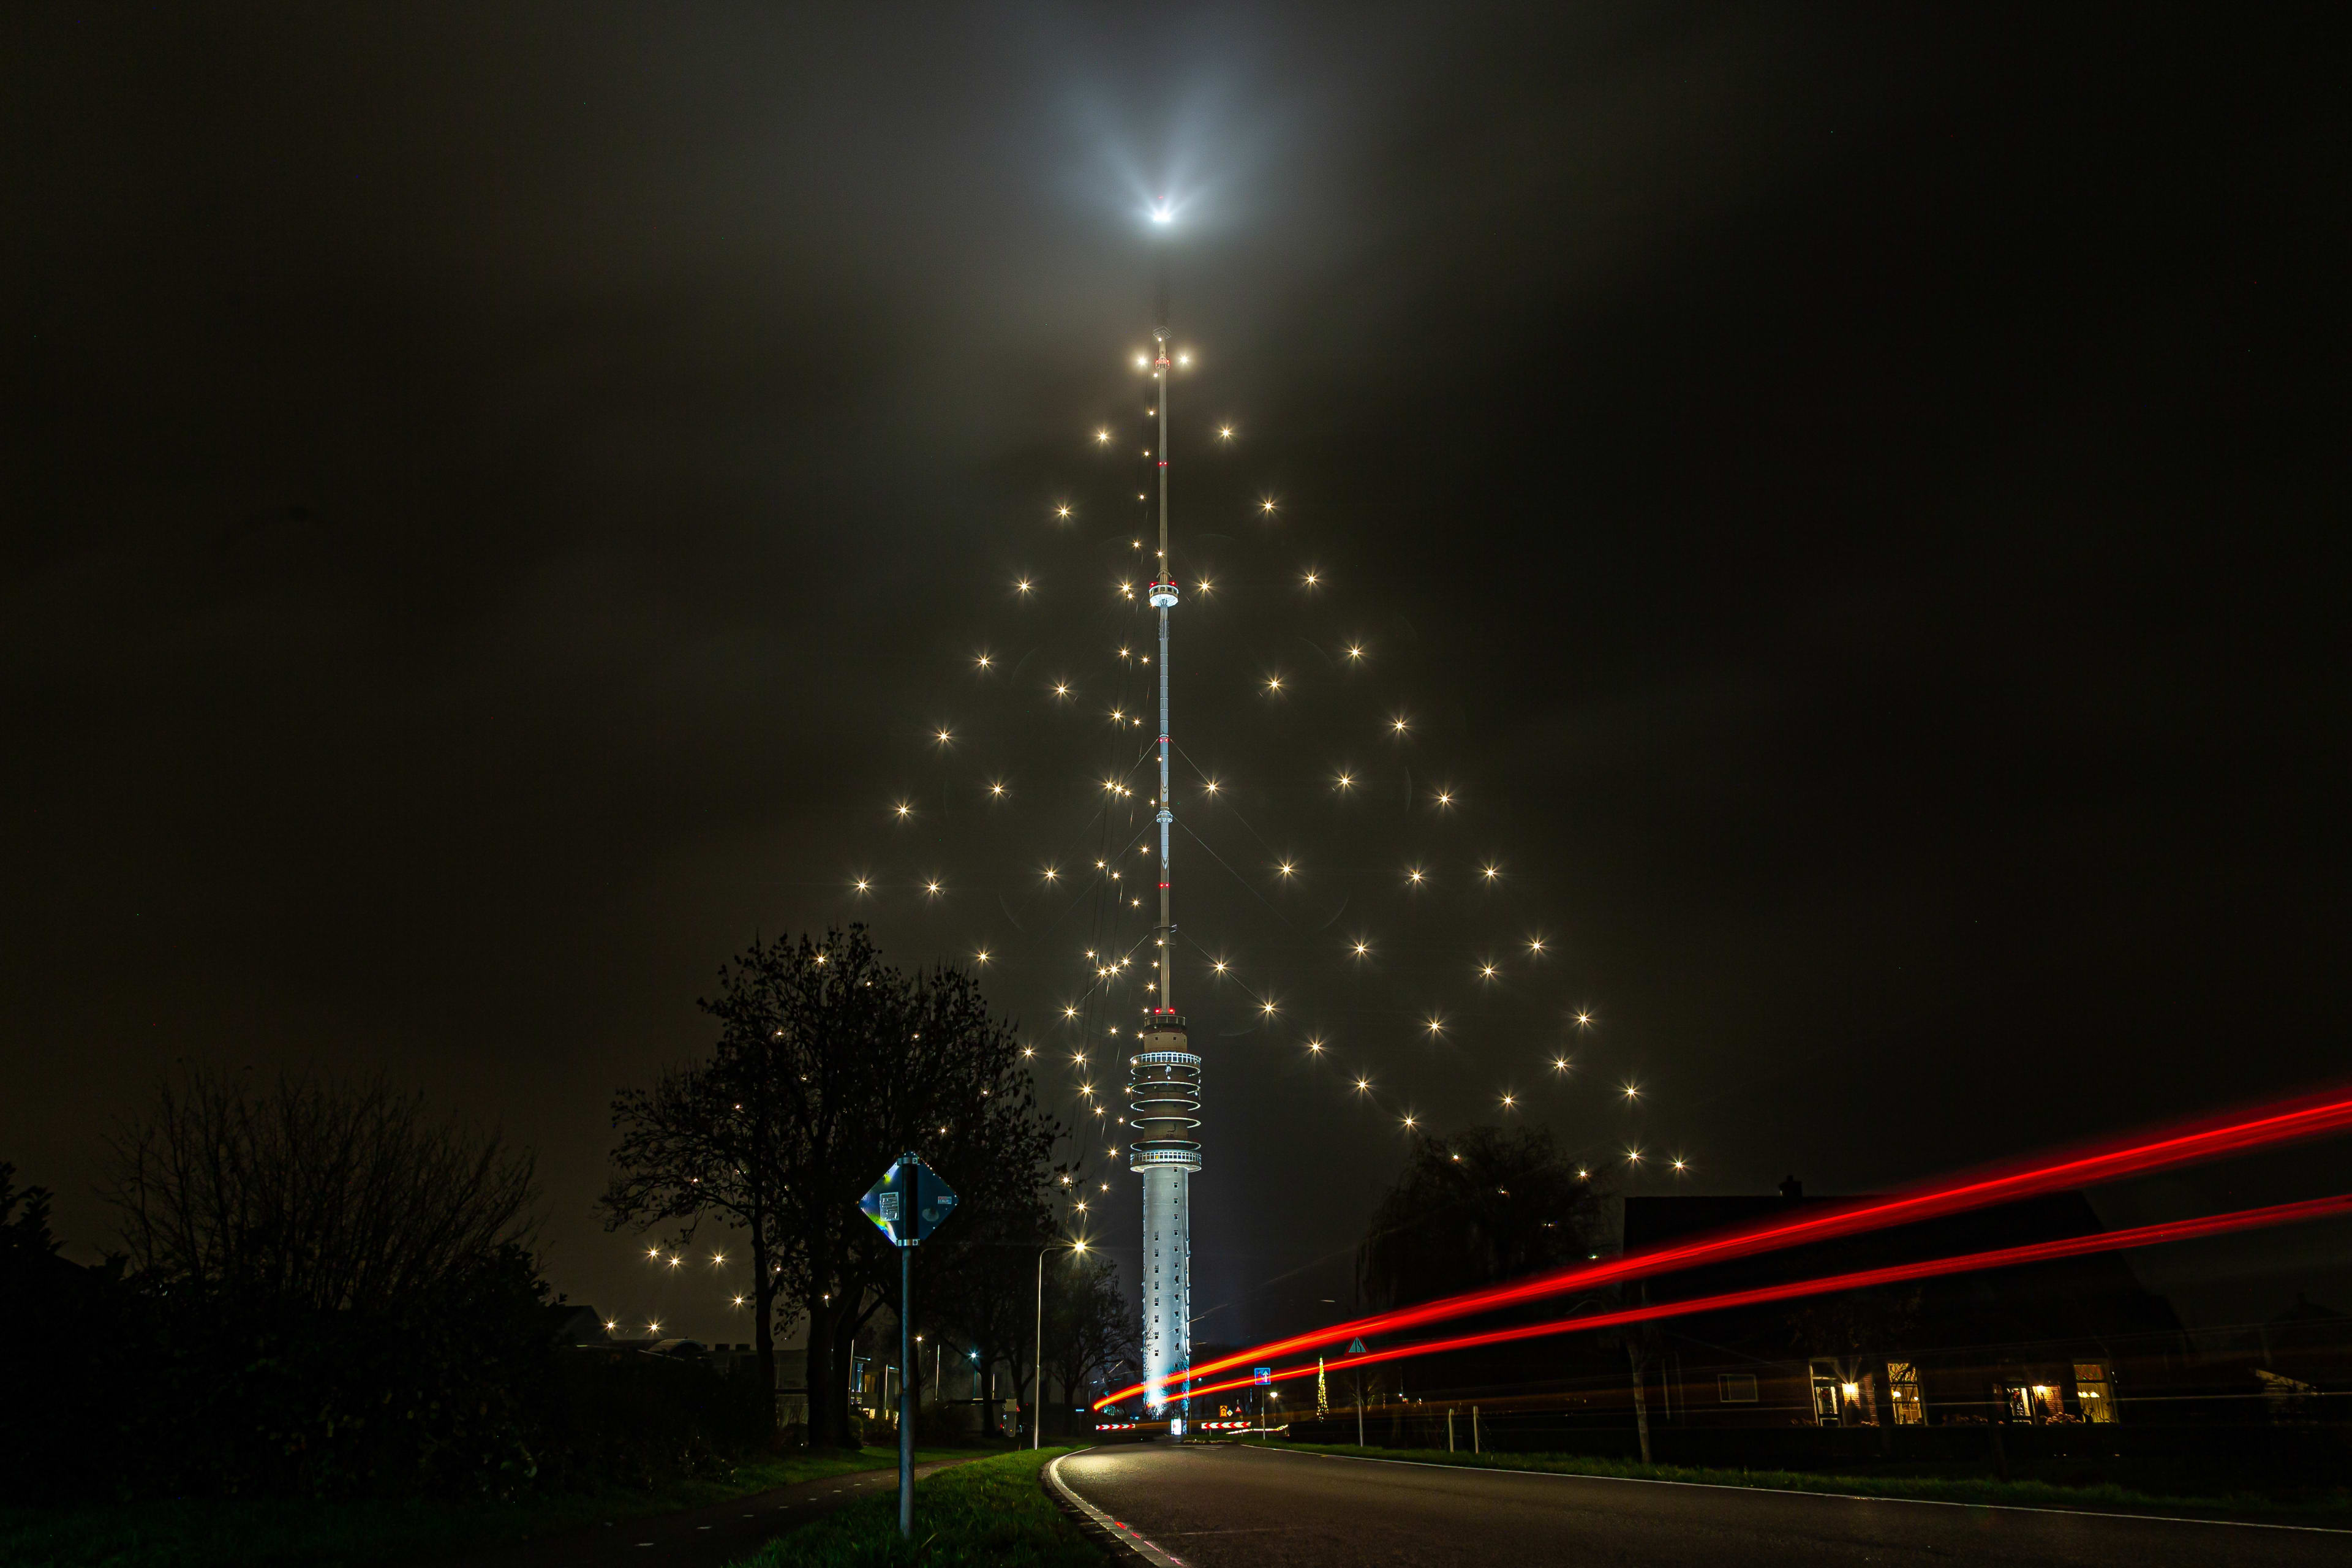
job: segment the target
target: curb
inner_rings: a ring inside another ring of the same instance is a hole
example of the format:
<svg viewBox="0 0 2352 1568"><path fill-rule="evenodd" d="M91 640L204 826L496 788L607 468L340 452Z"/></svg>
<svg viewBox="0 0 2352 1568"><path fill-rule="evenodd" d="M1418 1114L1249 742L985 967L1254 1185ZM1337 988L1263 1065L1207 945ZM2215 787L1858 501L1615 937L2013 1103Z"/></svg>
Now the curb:
<svg viewBox="0 0 2352 1568"><path fill-rule="evenodd" d="M1057 1457L1040 1472L1041 1487L1084 1535L1116 1561L1133 1568L1188 1568L1182 1562L1115 1520L1076 1494L1058 1474L1060 1463L1089 1449L1080 1448Z"/></svg>

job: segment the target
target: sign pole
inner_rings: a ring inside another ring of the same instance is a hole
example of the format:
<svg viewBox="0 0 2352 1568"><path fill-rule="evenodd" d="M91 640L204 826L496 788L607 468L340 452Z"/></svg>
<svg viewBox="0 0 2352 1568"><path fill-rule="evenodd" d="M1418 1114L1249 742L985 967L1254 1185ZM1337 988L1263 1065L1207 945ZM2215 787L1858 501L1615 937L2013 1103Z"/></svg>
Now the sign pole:
<svg viewBox="0 0 2352 1568"><path fill-rule="evenodd" d="M899 1314L901 1384L898 1415L899 1527L902 1538L912 1538L913 1434L918 1379L911 1333L911 1252L951 1213L958 1200L953 1189L923 1163L918 1153L908 1152L859 1199L859 1207L898 1250L901 1260L901 1300Z"/></svg>
<svg viewBox="0 0 2352 1568"><path fill-rule="evenodd" d="M911 1540L913 1479L913 1430L915 1412L913 1366L911 1349L911 1246L899 1248L901 1259L900 1363L902 1370L898 1420L898 1520L901 1537Z"/></svg>

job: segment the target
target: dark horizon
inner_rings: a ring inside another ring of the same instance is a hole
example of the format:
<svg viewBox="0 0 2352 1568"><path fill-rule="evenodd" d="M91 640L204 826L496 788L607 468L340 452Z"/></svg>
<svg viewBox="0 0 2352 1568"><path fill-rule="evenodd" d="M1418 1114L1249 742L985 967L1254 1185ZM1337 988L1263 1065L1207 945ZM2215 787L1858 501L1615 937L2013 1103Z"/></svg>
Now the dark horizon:
<svg viewBox="0 0 2352 1568"><path fill-rule="evenodd" d="M990 995L1045 1043L1093 925L1045 910L1025 881L1111 753L1039 698L1047 664L1113 695L1129 473L1090 438L1131 418L1160 261L1143 205L1174 192L1171 321L1201 363L1176 392L1176 556L1225 586L1178 612L1179 737L1244 796L1178 848L1179 923L1283 1002L1273 1024L1196 972L1178 994L1209 1063L1194 1234L1204 1340L1268 1337L1342 1291L1361 1226L1398 1166L1402 1107L1444 1130L1523 1110L1580 1151L1688 1152L1690 1192L1862 1191L2343 1079L2343 551L2345 49L2328 15L1693 7L1191 14L1163 23L1071 9L845 19L763 10L187 16L22 10L5 25L15 121L5 626L10 822L0 1157L52 1189L73 1256L105 1247L100 1139L175 1064L381 1069L541 1152L549 1275L573 1300L743 1341L718 1298L659 1300L597 1220L613 1094L709 1044L695 999L748 940L866 919L899 964L991 959ZM2347 1231L2330 1226L2136 1259L2193 1323L2269 1316L2305 1291L2352 1310ZM2307 1149L2140 1184L2101 1199L2118 1225L2321 1191L2341 1162ZM1315 1028L1380 1080L1369 1102L1299 1053ZM1482 990L1473 961L1534 931L1557 946ZM1386 815L1341 816L1328 774L1360 757ZM1118 1174L1096 1239L1132 1247L1134 1184ZM1387 937L1378 983L1350 980L1339 935ZM1421 902L1396 878L1423 857L1456 881ZM1277 710L1250 688L1271 670L1308 683ZM1461 1024L1435 1046L1413 1037L1423 1010ZM1410 753L1377 727L1410 710Z"/></svg>

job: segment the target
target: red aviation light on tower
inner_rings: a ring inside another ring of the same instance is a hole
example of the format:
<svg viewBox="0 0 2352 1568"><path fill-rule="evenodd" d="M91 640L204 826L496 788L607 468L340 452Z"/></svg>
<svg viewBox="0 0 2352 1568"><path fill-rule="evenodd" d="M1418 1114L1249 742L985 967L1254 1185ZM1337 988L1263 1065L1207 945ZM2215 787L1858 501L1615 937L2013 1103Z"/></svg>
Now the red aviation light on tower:
<svg viewBox="0 0 2352 1568"><path fill-rule="evenodd" d="M1832 1207L1807 1216L1731 1231L1346 1322L1249 1349L1192 1368L1202 1377L1246 1363L1369 1333L1389 1333L1620 1280L1633 1279L1984 1207L2039 1194L2101 1184L2352 1130L2352 1094L2337 1090L2075 1150L2052 1159L2012 1163L1890 1197ZM1108 1397L1129 1397L1132 1389Z"/></svg>

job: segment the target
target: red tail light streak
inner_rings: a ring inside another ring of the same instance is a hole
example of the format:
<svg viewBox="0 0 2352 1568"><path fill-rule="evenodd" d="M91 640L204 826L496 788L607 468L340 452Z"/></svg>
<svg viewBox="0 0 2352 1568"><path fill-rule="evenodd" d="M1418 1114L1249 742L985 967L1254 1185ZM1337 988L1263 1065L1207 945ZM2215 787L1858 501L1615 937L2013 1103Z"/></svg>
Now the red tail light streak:
<svg viewBox="0 0 2352 1568"><path fill-rule="evenodd" d="M1942 1276L2034 1263L2325 1218L2352 1215L2352 1194L2090 1236L1859 1271L1723 1294L1458 1336L1278 1370L1271 1375L1275 1383L1435 1353L1567 1333L1601 1330L1664 1319ZM1261 1381L1254 1375L1193 1385L1186 1392L1199 1397L1255 1385Z"/></svg>
<svg viewBox="0 0 2352 1568"><path fill-rule="evenodd" d="M1980 1208L2043 1194L2124 1179L2352 1130L2352 1097L2339 1090L2073 1150L2054 1158L2023 1161L1887 1197L1841 1206L1821 1205L1799 1217L1719 1234L1371 1316L1276 1341L1193 1366L1194 1378L1367 1334L1388 1334L1559 1294ZM1138 1384L1095 1401L1097 1409L1143 1392Z"/></svg>

